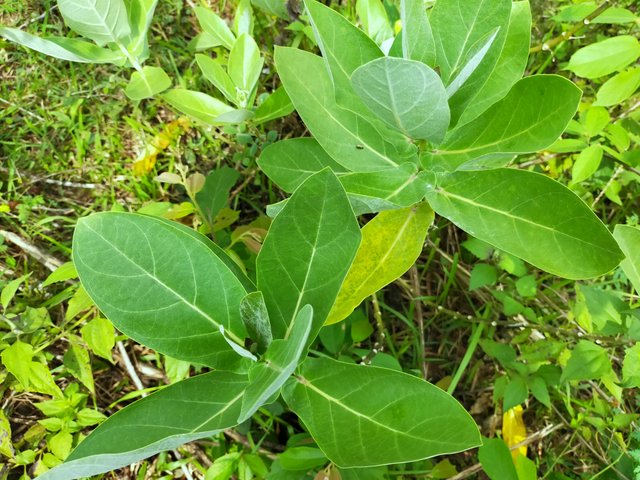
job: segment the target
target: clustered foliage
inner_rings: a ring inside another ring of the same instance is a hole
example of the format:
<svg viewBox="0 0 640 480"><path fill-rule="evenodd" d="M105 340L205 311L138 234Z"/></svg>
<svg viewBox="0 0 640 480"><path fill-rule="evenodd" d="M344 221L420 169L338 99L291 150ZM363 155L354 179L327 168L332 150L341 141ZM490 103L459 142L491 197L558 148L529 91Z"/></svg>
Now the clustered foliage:
<svg viewBox="0 0 640 480"><path fill-rule="evenodd" d="M234 126L240 134L297 111L310 135L269 143L256 162L263 173L290 197L265 208L273 221L238 233L258 255L250 267L215 236L229 225L227 199L239 175L226 166L207 175L164 172L158 181L183 186L190 200L186 214L153 211L96 213L78 220L73 239L73 263L52 282L80 277L84 308L92 303L110 320L94 319L86 338L116 328L129 338L175 360L197 366L203 373L181 380L135 402L105 420L60 463L37 478L66 480L100 474L243 424L281 397L320 450L320 461L297 466L333 464L341 478L383 478L375 467L417 461L481 446L480 460L490 478L530 480L530 461L524 456L514 464L502 440L483 440L472 416L452 396L458 377L448 392L414 375L392 369L346 362L318 352L313 348L320 333L353 317L364 300L404 275L419 258L436 214L469 234L464 247L483 261L471 273L471 289L497 284L497 272L486 252L496 251L503 269L516 276L515 287L522 298L535 297L538 286L522 261L558 277L579 281L604 276L618 267L636 289L640 288L640 231L633 225L617 225L613 234L586 203L582 183L597 172L606 155L635 174L636 155L627 151L640 134L611 121L605 108L626 101L640 85L639 68L624 69L640 57L640 44L631 34L613 37L577 50L566 67L581 78L596 79L620 71L599 88L593 105L581 104L582 90L562 75L540 73L524 76L529 60L532 19L528 1L438 0L428 10L422 0L399 0L397 7L401 28L394 32L380 1L358 1L362 29L334 9L315 0L305 0L301 6L311 28L305 31L320 53L276 45L273 62L282 85L264 94L260 81L268 57L254 38L254 16L249 0L239 0L232 28L214 11L198 5L194 12L202 31L192 42L197 67L219 96L173 86L170 76L160 67L144 65L152 54L147 38L158 0L57 0L61 16L77 37L37 37L19 29L0 27L0 36L53 57L74 62L111 64L133 70L124 93L134 102L155 97L203 126ZM479 346L505 370L493 394L513 416L530 394L550 408L549 389L573 381L600 380L620 403L623 389L640 385L638 347L627 348L621 382L613 370L606 350L589 339L579 340L561 372L544 357L518 362L514 348L480 336L484 327L474 330L469 352ZM572 315L587 333L637 339L638 319L616 292L581 285ZM552 152L580 152L572 166L571 188L545 174L521 167L516 157L545 150ZM33 347L19 340L1 353L4 365L25 386L31 382L16 365L19 358L34 358ZM87 400L76 392L62 392L49 375L34 390L64 399L71 419ZM526 308L497 288L492 294L503 303L505 313L536 321ZM262 15L287 16L284 2L255 2ZM25 279L20 278L2 290L4 309ZM194 213L199 219L198 231L170 219ZM87 415L69 435L103 420ZM616 199L616 173L605 187L608 199ZM77 339L71 340L72 355L86 355ZM593 8L587 15L630 15ZM257 231L264 232L260 245L251 244ZM95 352L109 359L110 344ZM34 360L31 369L45 368Z"/></svg>

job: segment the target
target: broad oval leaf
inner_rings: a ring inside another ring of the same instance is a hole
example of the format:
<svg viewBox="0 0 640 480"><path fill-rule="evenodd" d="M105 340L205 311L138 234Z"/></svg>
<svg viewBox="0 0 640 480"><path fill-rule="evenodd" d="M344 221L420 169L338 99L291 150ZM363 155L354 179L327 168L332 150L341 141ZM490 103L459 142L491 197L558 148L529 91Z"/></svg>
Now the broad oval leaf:
<svg viewBox="0 0 640 480"><path fill-rule="evenodd" d="M175 358L224 369L238 368L242 362L229 346L219 331L221 325L233 340L242 345L246 334L239 312L239 305L247 290L226 263L217 256L202 236L179 224L138 214L108 212L91 215L79 221L74 235L73 260L83 285L95 303L119 330L139 342Z"/></svg>
<svg viewBox="0 0 640 480"><path fill-rule="evenodd" d="M352 262L360 242L360 230L344 190L333 173L326 169L309 178L298 188L272 223L257 259L257 277L258 289L263 293L269 313L274 338L285 338L292 327L292 322L303 305L310 304L314 312L313 327L309 338L310 342L324 323L342 282Z"/></svg>
<svg viewBox="0 0 640 480"><path fill-rule="evenodd" d="M353 73L351 80L356 92L367 107L388 125L415 139L425 139L437 144L441 143L445 136L449 123L450 115L445 88L437 73L421 62L391 57L384 57L370 62L360 67Z"/></svg>
<svg viewBox="0 0 640 480"><path fill-rule="evenodd" d="M255 88L261 72L263 63L258 46L251 36L245 33L239 36L229 54L228 67L228 74L238 89L242 90L245 102L241 102L241 106L246 106L246 100Z"/></svg>
<svg viewBox="0 0 640 480"><path fill-rule="evenodd" d="M294 111L294 107L286 91L283 86L279 86L276 90L271 93L263 102L259 104L255 111L255 117L252 119L255 125L268 122L272 120L286 116Z"/></svg>
<svg viewBox="0 0 640 480"><path fill-rule="evenodd" d="M341 467L360 467L409 462L444 454L459 452L481 444L478 429L473 419L455 399L439 388L414 376L384 368L343 363L328 358L306 359L298 374L283 387L283 396L288 405L301 419L319 446L331 461Z"/></svg>
<svg viewBox="0 0 640 480"><path fill-rule="evenodd" d="M623 102L637 91L640 86L640 68L636 67L627 70L620 73L606 81L598 90L596 100L593 105L596 106L612 106Z"/></svg>
<svg viewBox="0 0 640 480"><path fill-rule="evenodd" d="M58 0L58 8L65 21L66 25L77 33L94 41L99 45L104 45L108 43L117 43L128 38L131 33L127 11L124 0Z"/></svg>
<svg viewBox="0 0 640 480"><path fill-rule="evenodd" d="M436 62L436 48L433 34L429 20L423 0L401 0L400 5L400 11L402 23L402 33L401 37L403 58L419 61L433 68Z"/></svg>
<svg viewBox="0 0 640 480"><path fill-rule="evenodd" d="M640 293L640 229L625 225L616 225L614 232L614 236L626 258L621 263L622 269L636 291Z"/></svg>
<svg viewBox="0 0 640 480"><path fill-rule="evenodd" d="M131 43L127 46L128 51L137 58L140 63L147 59L149 55L148 42L147 36L158 1L159 0L131 0L128 4L128 14L129 24L132 30L131 35L132 39Z"/></svg>
<svg viewBox="0 0 640 480"><path fill-rule="evenodd" d="M467 73L471 72L449 101L451 110L452 124L455 125L468 104L487 81L495 66L505 41L512 1L508 0L449 0L436 2L431 15L431 19L437 52L437 63L444 84L448 86L465 71L465 66L473 65L475 59L477 63L474 68L467 67ZM490 41L493 35L495 40ZM487 49L482 52L483 46Z"/></svg>
<svg viewBox="0 0 640 480"><path fill-rule="evenodd" d="M264 149L258 161L261 170L285 192L291 193L309 177L327 167L337 174L346 173L346 169L331 158L314 138L308 137L302 137L279 141L269 145Z"/></svg>
<svg viewBox="0 0 640 480"><path fill-rule="evenodd" d="M240 306L240 314L246 329L250 338L256 342L258 347L258 351L262 353L267 350L273 339L268 313L262 292L257 291L250 293L242 299Z"/></svg>
<svg viewBox="0 0 640 480"><path fill-rule="evenodd" d="M404 135L385 126L380 120L364 116L358 112L339 107L335 100L333 84L321 57L294 48L276 47L275 58L276 66L282 82L293 104L314 137L323 148L336 162L353 171L374 171L396 166L403 163L417 162L416 147L410 144Z"/></svg>
<svg viewBox="0 0 640 480"><path fill-rule="evenodd" d="M321 51L332 81L335 98L338 104L349 107L357 111L362 105L354 94L350 80L352 73L360 66L370 61L384 56L382 52L373 40L339 13L315 0L305 0L304 3L307 8L316 39ZM345 48L346 44L350 48Z"/></svg>
<svg viewBox="0 0 640 480"><path fill-rule="evenodd" d="M492 105L506 96L513 85L522 78L526 67L529 54L532 18L529 2L527 0L513 2L505 41L502 50L493 70L484 84L467 104L457 124L459 126L466 124L481 114Z"/></svg>
<svg viewBox="0 0 640 480"><path fill-rule="evenodd" d="M245 390L248 384L247 376L227 372L215 371L181 381L134 403L111 416L78 445L64 463L38 477L38 480L70 480L104 473L131 464L162 451L169 450L191 441L212 436L223 430L237 425L237 420Z"/></svg>
<svg viewBox="0 0 640 480"><path fill-rule="evenodd" d="M168 103L179 111L192 117L208 125L218 125L222 123L234 123L225 120L224 116L236 112L233 108L219 100L204 93L185 89L175 88L161 95Z"/></svg>
<svg viewBox="0 0 640 480"><path fill-rule="evenodd" d="M301 308L293 321L287 338L274 340L269 347L262 362L253 365L249 371L249 377L250 383L243 397L242 408L237 423L241 423L249 418L281 388L294 371L304 354L313 322L313 309L309 304Z"/></svg>
<svg viewBox="0 0 640 480"><path fill-rule="evenodd" d="M444 169L455 169L467 161L494 156L509 156L513 154L534 152L550 145L560 136L575 113L581 97L581 91L571 82L557 75L537 75L522 79L516 83L505 98L488 109L485 113L466 125L449 132L444 142L425 161Z"/></svg>
<svg viewBox="0 0 640 480"><path fill-rule="evenodd" d="M235 170L229 167L222 167L214 170L209 173L206 178L203 187L196 193L195 198L196 202L205 222L213 231L213 226L215 222L215 218L228 203L230 192L232 188L240 178L240 174Z"/></svg>
<svg viewBox="0 0 640 480"><path fill-rule="evenodd" d="M222 66L215 60L204 54L196 54L195 57L197 63L205 78L210 82L231 102L237 105L238 103L236 88L232 80Z"/></svg>
<svg viewBox="0 0 640 480"><path fill-rule="evenodd" d="M582 48L573 54L566 69L573 71L578 76L591 79L601 77L622 69L637 60L640 56L640 42L634 36L628 35L623 35L607 39L600 42L594 43Z"/></svg>
<svg viewBox="0 0 640 480"><path fill-rule="evenodd" d="M481 171L460 171L443 177L435 191L427 197L433 209L472 235L553 274L572 279L591 278L605 274L611 270L620 262L622 255L612 236L606 227L580 198L561 184L543 175L521 170L506 169Z"/></svg>
<svg viewBox="0 0 640 480"><path fill-rule="evenodd" d="M213 42L224 46L226 49L231 50L235 41L235 37L230 29L222 18L209 9L201 6L196 6L194 10L199 23L202 28Z"/></svg>
<svg viewBox="0 0 640 480"><path fill-rule="evenodd" d="M134 72L126 88L125 92L128 97L133 100L140 100L151 97L167 89L171 86L171 79L161 67L144 66L143 70Z"/></svg>
<svg viewBox="0 0 640 480"><path fill-rule="evenodd" d="M0 27L0 35L6 39L49 56L69 61L84 63L112 63L118 65L125 63L126 58L122 52L101 48L92 43L78 39L62 37L46 37L42 38L15 28Z"/></svg>
<svg viewBox="0 0 640 480"><path fill-rule="evenodd" d="M336 323L346 318L368 296L376 292L401 276L413 265L422 251L427 231L434 218L433 211L425 202L412 207L383 212L367 223L362 230L362 240L354 261L345 279L327 320L326 324Z"/></svg>

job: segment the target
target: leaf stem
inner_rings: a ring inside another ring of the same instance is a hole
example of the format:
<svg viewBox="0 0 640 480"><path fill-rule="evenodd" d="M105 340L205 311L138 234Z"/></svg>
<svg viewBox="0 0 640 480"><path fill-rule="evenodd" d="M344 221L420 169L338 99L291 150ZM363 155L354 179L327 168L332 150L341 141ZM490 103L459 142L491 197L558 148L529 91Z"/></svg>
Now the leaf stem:
<svg viewBox="0 0 640 480"><path fill-rule="evenodd" d="M573 27L554 38L537 46L530 48L529 53L534 53L542 51L550 51L552 48L565 41L578 32L587 25L594 19L604 12L605 10L609 8L609 0L604 0L606 1L579 23Z"/></svg>

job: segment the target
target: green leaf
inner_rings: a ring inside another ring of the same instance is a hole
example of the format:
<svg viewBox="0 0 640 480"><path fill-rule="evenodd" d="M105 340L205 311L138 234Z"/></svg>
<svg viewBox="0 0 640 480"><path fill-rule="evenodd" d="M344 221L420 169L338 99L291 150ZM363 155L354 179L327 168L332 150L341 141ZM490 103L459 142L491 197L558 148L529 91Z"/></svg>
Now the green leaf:
<svg viewBox="0 0 640 480"><path fill-rule="evenodd" d="M362 240L354 261L344 281L327 320L326 324L336 323L349 316L364 299L403 275L414 263L422 251L427 231L434 218L433 212L425 202L415 206L398 210L392 210L380 213L362 228Z"/></svg>
<svg viewBox="0 0 640 480"><path fill-rule="evenodd" d="M250 0L239 0L234 17L234 30L237 36L241 36L242 34L246 34L250 36L253 34L254 22L253 13Z"/></svg>
<svg viewBox="0 0 640 480"><path fill-rule="evenodd" d="M489 264L479 263L474 266L471 273L469 288L470 291L486 286L494 285L497 281L497 271L495 267Z"/></svg>
<svg viewBox="0 0 640 480"><path fill-rule="evenodd" d="M599 379L612 371L611 362L605 349L592 342L585 340L580 340L572 351L569 360L564 368L561 379L561 383L574 380L594 380Z"/></svg>
<svg viewBox="0 0 640 480"><path fill-rule="evenodd" d="M509 381L505 388L504 392L503 411L505 412L516 406L525 402L528 397L528 388L523 378L517 376Z"/></svg>
<svg viewBox="0 0 640 480"><path fill-rule="evenodd" d="M310 177L295 192L273 222L265 239L257 259L257 288L263 292L271 322L274 339L287 337L294 319L303 305L310 304L314 313L313 326L309 339L314 339L325 320L356 253L361 237L358 225L348 202L347 196L335 175L326 169Z"/></svg>
<svg viewBox="0 0 640 480"><path fill-rule="evenodd" d="M375 42L343 16L337 12L315 0L304 0L318 45L322 53L324 62L330 73L329 79L332 84L335 99L339 105L345 106L357 111L361 105L352 88L350 78L353 72L362 65L377 58L383 57L383 53L378 47ZM312 73L304 70L304 66L293 64L291 68L300 68L300 72L309 80ZM321 95L318 91L315 95ZM295 101L290 93L291 99ZM349 44L349 48L344 47Z"/></svg>
<svg viewBox="0 0 640 480"><path fill-rule="evenodd" d="M242 408L237 423L241 423L249 418L278 391L294 371L304 354L313 322L313 308L309 305L305 305L298 312L285 339L276 339L270 345L264 357L264 361L253 365L249 371L249 377L250 383L243 397Z"/></svg>
<svg viewBox="0 0 640 480"><path fill-rule="evenodd" d="M283 117L288 115L294 111L294 107L286 91L282 85L273 92L256 108L253 120L255 124L265 123L275 119Z"/></svg>
<svg viewBox="0 0 640 480"><path fill-rule="evenodd" d="M227 204L231 188L235 185L240 177L240 174L234 169L225 166L211 171L207 176L204 185L201 190L196 193L195 198L199 208L204 217L204 221L212 228L216 217Z"/></svg>
<svg viewBox="0 0 640 480"><path fill-rule="evenodd" d="M521 170L499 169L485 171L457 172L444 177L435 193L427 197L433 209L439 214L447 218L472 235L553 274L573 279L590 278L605 274L614 268L621 259L622 255L612 236L604 225L581 199L565 187L543 175Z"/></svg>
<svg viewBox="0 0 640 480"><path fill-rule="evenodd" d="M633 286L636 292L640 292L640 229L634 227L623 225L616 225L614 232L614 236L625 257L620 266L627 277Z"/></svg>
<svg viewBox="0 0 640 480"><path fill-rule="evenodd" d="M366 106L389 126L400 131L409 137L417 139L425 139L437 144L444 139L450 119L450 115L445 88L436 72L421 62L390 57L384 57L365 64L354 71L351 79L354 89Z"/></svg>
<svg viewBox="0 0 640 480"><path fill-rule="evenodd" d="M50 274L42 284L41 287L43 288L52 284L68 280L77 278L77 273L74 266L72 262L66 262Z"/></svg>
<svg viewBox="0 0 640 480"><path fill-rule="evenodd" d="M339 107L335 101L333 84L321 57L293 48L276 47L275 60L277 69L284 86L299 114L317 141L333 159L348 169L356 171L377 171L404 163L417 161L415 146L411 145L403 135L389 129L379 120L366 117L357 112Z"/></svg>
<svg viewBox="0 0 640 480"><path fill-rule="evenodd" d="M270 14L284 19L289 21L289 16L287 10L287 0L251 0L252 4Z"/></svg>
<svg viewBox="0 0 640 480"><path fill-rule="evenodd" d="M11 426L7 417L2 409L0 409L0 453L7 458L13 458L15 454L15 450L12 441L12 437Z"/></svg>
<svg viewBox="0 0 640 480"><path fill-rule="evenodd" d="M202 122L209 125L216 125L224 122L222 115L233 112L233 109L228 105L215 98L201 92L177 88L168 91L161 96L168 103L182 113L189 115Z"/></svg>
<svg viewBox="0 0 640 480"><path fill-rule="evenodd" d="M597 17L591 21L591 23L600 24L621 24L637 22L638 18L634 13L627 9L618 7L610 7Z"/></svg>
<svg viewBox="0 0 640 480"><path fill-rule="evenodd" d="M510 450L503 440L498 438L491 439L483 439L482 444L478 452L479 459L484 471L491 480L518 480L517 472L513 462Z"/></svg>
<svg viewBox="0 0 640 480"><path fill-rule="evenodd" d="M449 102L452 114L452 124L456 124L466 106L482 87L495 67L506 37L511 9L512 0L496 0L489 2L482 0L451 0L436 2L430 18L433 29L437 53L437 63L443 83L448 86L481 50L488 42L491 36L498 33L497 37L470 76Z"/></svg>
<svg viewBox="0 0 640 480"><path fill-rule="evenodd" d="M273 338L267 309L262 292L251 292L243 299L240 305L240 309L241 317L246 328L250 338L256 341L258 345L259 352L265 352L271 343Z"/></svg>
<svg viewBox="0 0 640 480"><path fill-rule="evenodd" d="M598 144L593 144L583 150L578 156L572 168L572 177L571 184L573 185L586 180L592 176L598 169L602 160L604 151L602 147Z"/></svg>
<svg viewBox="0 0 640 480"><path fill-rule="evenodd" d="M390 206L381 209L385 209L411 206L422 200L431 183L431 175L427 172L417 172L415 166L411 164L404 164L396 168L388 169L375 172L360 172L340 174L339 176L341 183L352 199L356 196L362 200L367 198L375 200L379 199Z"/></svg>
<svg viewBox="0 0 640 480"><path fill-rule="evenodd" d="M221 325L230 337L239 344L243 344L246 332L239 313L240 302L247 293L241 282L223 260L218 257L210 247L206 238L177 223L137 214L106 212L92 215L79 221L74 237L73 259L83 285L96 304L118 329L135 340L174 358L219 368L230 369L240 366L241 358L235 354L219 331ZM176 336L176 332L189 332L184 336Z"/></svg>
<svg viewBox="0 0 640 480"><path fill-rule="evenodd" d="M237 105L238 101L236 91L235 84L220 64L215 60L204 54L196 54L195 57L199 67L206 79L210 82L231 102Z"/></svg>
<svg viewBox="0 0 640 480"><path fill-rule="evenodd" d="M259 168L285 192L291 193L303 183L309 177L327 167L337 174L346 173L346 169L332 159L314 138L304 137L283 140L269 145L264 149L258 161Z"/></svg>
<svg viewBox="0 0 640 480"><path fill-rule="evenodd" d="M290 447L277 457L282 467L287 470L294 471L304 471L322 466L328 463L328 460L324 453L318 448L304 447Z"/></svg>
<svg viewBox="0 0 640 480"><path fill-rule="evenodd" d="M3 364L6 368L22 385L26 390L42 393L56 397L63 397L61 389L55 384L51 373L46 365L33 360L34 350L31 345L20 341L17 341L9 347L5 348L0 355Z"/></svg>
<svg viewBox="0 0 640 480"><path fill-rule="evenodd" d="M145 60L149 55L148 40L147 36L149 31L158 0L130 0L128 4L128 15L131 32L132 42L127 46L127 50L141 62Z"/></svg>
<svg viewBox="0 0 640 480"><path fill-rule="evenodd" d="M623 361L622 376L625 388L640 388L640 343L636 343L633 347L630 347L625 350L625 356Z"/></svg>
<svg viewBox="0 0 640 480"><path fill-rule="evenodd" d="M151 97L167 89L171 86L171 79L162 68L158 67L145 66L141 71L137 71L133 73L129 82L125 90L125 94L131 99L135 101Z"/></svg>
<svg viewBox="0 0 640 480"><path fill-rule="evenodd" d="M356 0L356 11L362 25L363 29L369 38L373 39L379 46L386 40L393 37L393 31L390 24L388 16L382 1L378 0Z"/></svg>
<svg viewBox="0 0 640 480"><path fill-rule="evenodd" d="M640 86L640 68L635 67L627 70L616 75L605 82L600 88L597 93L596 100L593 105L596 106L611 106L619 104L626 100L636 92Z"/></svg>
<svg viewBox="0 0 640 480"><path fill-rule="evenodd" d="M259 48L253 38L246 34L241 34L235 42L229 56L228 65L228 72L229 76L241 93L237 95L241 107L247 106L247 100L256 87L263 65L263 59L261 58Z"/></svg>
<svg viewBox="0 0 640 480"><path fill-rule="evenodd" d="M202 28L209 36L212 40L223 46L228 50L232 49L235 41L235 37L223 19L207 8L199 6L196 6L194 10L199 23Z"/></svg>
<svg viewBox="0 0 640 480"><path fill-rule="evenodd" d="M532 20L530 7L528 1L517 1L512 3L509 23L503 48L493 70L484 84L466 106L458 122L458 126L464 125L477 117L492 105L506 96L511 88L522 76L526 67L529 54Z"/></svg>
<svg viewBox="0 0 640 480"><path fill-rule="evenodd" d="M283 389L283 397L291 409L300 417L318 445L331 461L341 467L373 466L414 461L438 455L463 451L480 444L480 437L474 421L457 401L439 388L411 375L384 368L342 363L328 358L308 359L303 363L297 376L289 381Z"/></svg>
<svg viewBox="0 0 640 480"><path fill-rule="evenodd" d="M637 60L640 56L640 44L634 36L626 35L622 35L591 44L576 51L572 56L566 69L573 71L578 76L591 79L601 77L622 69Z"/></svg>
<svg viewBox="0 0 640 480"><path fill-rule="evenodd" d="M421 62L433 68L436 62L436 48L432 29L426 12L425 5L423 0L401 0L400 5L400 12L402 23L402 33L401 37L403 58Z"/></svg>
<svg viewBox="0 0 640 480"><path fill-rule="evenodd" d="M8 40L44 54L60 59L74 62L85 63L112 63L118 65L123 64L126 59L122 52L101 48L92 43L78 39L61 37L46 37L42 38L17 29L5 27L0 27L0 35Z"/></svg>
<svg viewBox="0 0 640 480"><path fill-rule="evenodd" d="M31 273L22 276L7 283L2 289L0 293L0 304L5 311L16 294L20 286L24 281L30 277Z"/></svg>
<svg viewBox="0 0 640 480"><path fill-rule="evenodd" d="M63 363L69 372L74 376L95 396L94 382L89 354L77 337L71 335L67 337L69 341L69 348L65 353L63 359Z"/></svg>
<svg viewBox="0 0 640 480"><path fill-rule="evenodd" d="M441 162L443 168L455 168L468 161L483 158L493 158L512 154L533 152L549 146L560 136L575 113L582 93L572 82L555 75L537 75L525 78L516 83L505 98L494 105L483 114L463 127L454 130L448 133L443 144L433 152L434 157L431 161Z"/></svg>
<svg viewBox="0 0 640 480"><path fill-rule="evenodd" d="M40 476L38 480L70 480L104 473L138 461L162 451L173 449L187 442L212 436L236 424L247 382L247 376L219 371L214 371L173 384L117 412L98 427L75 449L63 464Z"/></svg>
<svg viewBox="0 0 640 480"><path fill-rule="evenodd" d="M124 0L58 0L58 8L67 26L77 33L96 42L100 46L110 43L119 43L123 40L128 39L131 34L128 16Z"/></svg>

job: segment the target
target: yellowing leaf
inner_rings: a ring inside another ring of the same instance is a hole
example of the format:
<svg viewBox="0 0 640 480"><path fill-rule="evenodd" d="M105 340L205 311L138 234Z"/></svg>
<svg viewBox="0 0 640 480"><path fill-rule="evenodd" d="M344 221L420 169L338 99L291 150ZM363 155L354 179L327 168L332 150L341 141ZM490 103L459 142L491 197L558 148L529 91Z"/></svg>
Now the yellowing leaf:
<svg viewBox="0 0 640 480"><path fill-rule="evenodd" d="M326 325L337 323L345 318L367 297L401 276L412 266L421 252L428 228L435 216L426 202L418 205L402 209L381 212L362 229L362 240L354 261L349 271L327 320Z"/></svg>
<svg viewBox="0 0 640 480"><path fill-rule="evenodd" d="M519 443L525 439L527 435L526 428L522 418L523 412L523 408L519 405L510 409L503 414L503 438L506 444L510 447ZM527 452L527 446L522 446L510 452L515 463L519 455L526 456Z"/></svg>
<svg viewBox="0 0 640 480"><path fill-rule="evenodd" d="M171 122L165 126L161 132L157 134L145 148L137 160L133 163L132 168L135 175L143 175L149 173L155 165L157 156L169 147L176 139L190 128L190 121L185 117L181 117L176 120Z"/></svg>

